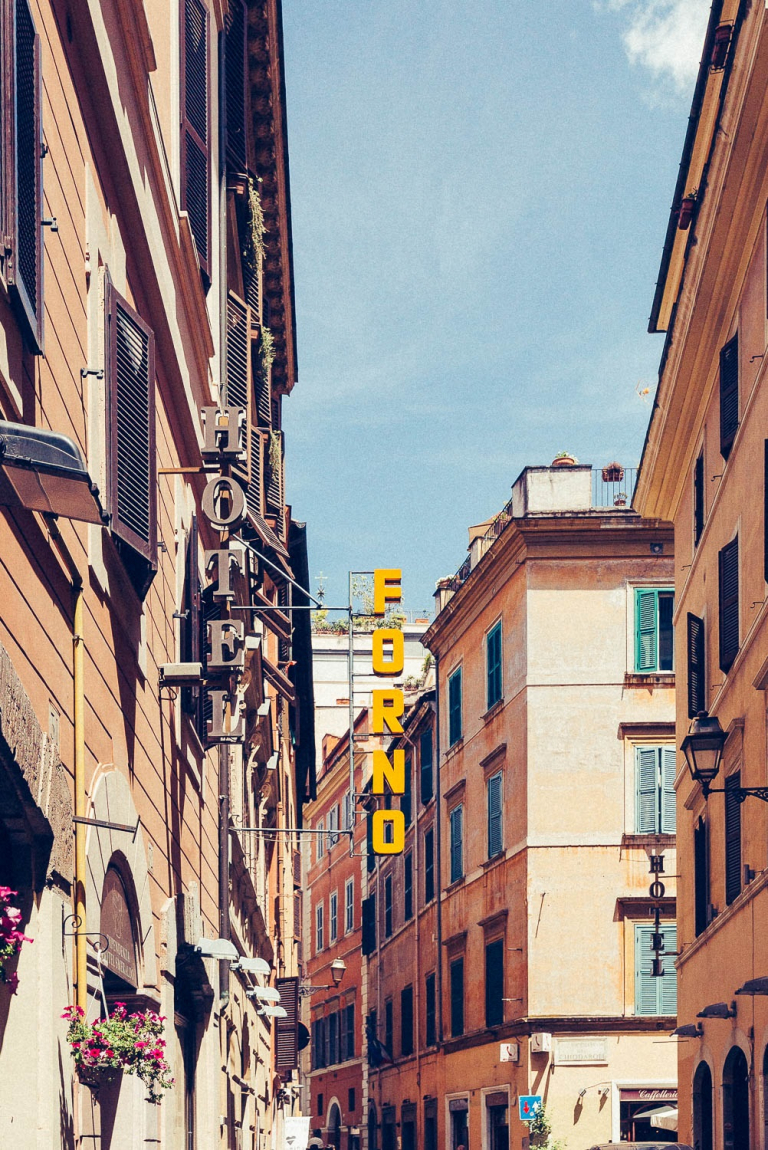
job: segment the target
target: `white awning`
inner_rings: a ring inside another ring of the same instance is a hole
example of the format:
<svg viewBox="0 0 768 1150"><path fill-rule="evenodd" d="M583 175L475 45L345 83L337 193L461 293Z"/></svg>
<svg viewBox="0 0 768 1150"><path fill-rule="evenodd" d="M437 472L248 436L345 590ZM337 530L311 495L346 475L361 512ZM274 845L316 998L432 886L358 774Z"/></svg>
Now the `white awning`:
<svg viewBox="0 0 768 1150"><path fill-rule="evenodd" d="M634 1118L645 1118L649 1120L652 1127L668 1130L676 1132L678 1128L678 1107L668 1104L663 1104L648 1107L636 1112Z"/></svg>

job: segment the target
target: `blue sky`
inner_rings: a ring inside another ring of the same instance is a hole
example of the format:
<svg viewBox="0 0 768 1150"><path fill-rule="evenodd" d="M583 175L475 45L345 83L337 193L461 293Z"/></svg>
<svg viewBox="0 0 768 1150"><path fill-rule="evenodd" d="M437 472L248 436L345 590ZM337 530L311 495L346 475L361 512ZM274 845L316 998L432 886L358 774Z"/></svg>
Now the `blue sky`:
<svg viewBox="0 0 768 1150"><path fill-rule="evenodd" d="M514 478L525 465L547 463L562 449L597 467L615 458L630 467L638 462L651 406L637 391L655 385L662 342L646 329L708 10L708 0L556 0L526 5L511 0L283 0L298 335L299 382L284 407L287 492L296 518L308 520L312 581L325 574L328 602L344 602L348 569L402 566L406 607L431 610L435 580L456 570L465 556L467 525L485 520L506 502Z"/></svg>

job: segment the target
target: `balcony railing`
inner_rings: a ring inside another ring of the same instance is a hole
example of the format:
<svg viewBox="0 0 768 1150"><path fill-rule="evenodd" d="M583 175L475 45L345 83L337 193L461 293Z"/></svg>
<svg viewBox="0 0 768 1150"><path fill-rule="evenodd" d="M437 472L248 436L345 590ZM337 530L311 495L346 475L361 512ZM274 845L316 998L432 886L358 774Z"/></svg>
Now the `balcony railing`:
<svg viewBox="0 0 768 1150"><path fill-rule="evenodd" d="M592 472L592 508L598 509L630 507L637 478L637 468L626 468L616 465L610 465L603 468L594 468Z"/></svg>

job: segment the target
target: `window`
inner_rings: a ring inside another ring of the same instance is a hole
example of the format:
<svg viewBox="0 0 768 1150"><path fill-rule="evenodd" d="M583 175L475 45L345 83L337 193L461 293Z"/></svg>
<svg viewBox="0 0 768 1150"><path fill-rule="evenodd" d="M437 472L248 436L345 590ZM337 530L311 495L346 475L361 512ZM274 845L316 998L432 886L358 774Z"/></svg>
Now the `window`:
<svg viewBox="0 0 768 1150"><path fill-rule="evenodd" d="M320 833L315 836L316 840L317 850L316 857L318 861L324 856L325 850L325 835L322 833L325 828L324 819L320 819L317 824L317 829Z"/></svg>
<svg viewBox="0 0 768 1150"><path fill-rule="evenodd" d="M720 351L720 451L724 459L728 459L739 424L739 376L738 353L738 335L735 335Z"/></svg>
<svg viewBox="0 0 768 1150"><path fill-rule="evenodd" d="M735 792L740 786L740 771L725 777L725 888L726 904L732 903L741 891L742 878L741 855L741 804Z"/></svg>
<svg viewBox="0 0 768 1150"><path fill-rule="evenodd" d="M350 1003L340 1011L340 1060L343 1061L354 1057L354 1003Z"/></svg>
<svg viewBox="0 0 768 1150"><path fill-rule="evenodd" d="M201 0L184 0L181 39L182 60L181 65L182 106L181 145L181 209L187 212L201 269L207 278L210 273L209 237L210 233L209 147L209 93L208 12Z"/></svg>
<svg viewBox="0 0 768 1150"><path fill-rule="evenodd" d="M694 829L694 883L695 913L695 932L698 937L707 927L709 920L710 888L708 830L706 821L700 817Z"/></svg>
<svg viewBox="0 0 768 1150"><path fill-rule="evenodd" d="M503 798L503 772L499 772L489 778L487 784L487 815L488 859L493 858L503 850L502 822Z"/></svg>
<svg viewBox="0 0 768 1150"><path fill-rule="evenodd" d="M343 798L342 812L342 829L347 831L352 830L354 825L353 818L353 808L350 794L346 792Z"/></svg>
<svg viewBox="0 0 768 1150"><path fill-rule="evenodd" d="M338 894L334 892L330 895L329 906L329 943L332 944L337 941L338 935Z"/></svg>
<svg viewBox="0 0 768 1150"><path fill-rule="evenodd" d="M676 924L664 923L661 928L665 949L659 954L663 959L664 974L660 977L652 975L652 963L655 953L651 947L653 931L653 924L635 924L635 1015L677 1015L677 982L673 956L677 949L677 939Z"/></svg>
<svg viewBox="0 0 768 1150"><path fill-rule="evenodd" d="M353 1086L348 1089L348 1110L353 1112L356 1108L356 1090ZM349 1056L354 1058L354 1053Z"/></svg>
<svg viewBox="0 0 768 1150"><path fill-rule="evenodd" d="M326 1063L325 1028L325 1018L317 1018L312 1023L312 1069L319 1069L325 1067ZM321 1093L318 1097L318 1113L322 1115L323 1111L323 1097Z"/></svg>
<svg viewBox="0 0 768 1150"><path fill-rule="evenodd" d="M412 852L407 852L404 857L404 920L407 921L413 916L413 861Z"/></svg>
<svg viewBox="0 0 768 1150"><path fill-rule="evenodd" d="M340 1062L340 1037L339 1014L335 1012L327 1016L328 1065L332 1065Z"/></svg>
<svg viewBox="0 0 768 1150"><path fill-rule="evenodd" d="M719 552L719 664L722 671L728 673L739 651L739 557L737 536Z"/></svg>
<svg viewBox="0 0 768 1150"><path fill-rule="evenodd" d="M322 1092L317 1094L317 1103L316 1112L319 1117L322 1117L324 1113L324 1097Z"/></svg>
<svg viewBox="0 0 768 1150"><path fill-rule="evenodd" d="M449 741L449 747L452 746L462 738L462 671L460 667L448 678Z"/></svg>
<svg viewBox="0 0 768 1150"><path fill-rule="evenodd" d="M687 650L688 658L687 675L688 697L688 718L695 718L701 710L707 710L706 695L706 667L704 623L702 619L688 612L687 619Z"/></svg>
<svg viewBox="0 0 768 1150"><path fill-rule="evenodd" d="M376 917L376 895L372 895L362 901L362 953L367 956L375 951L376 947L377 926Z"/></svg>
<svg viewBox="0 0 768 1150"><path fill-rule="evenodd" d="M674 746L636 746L635 751L635 832L641 834L674 834L676 830L675 799L674 781L676 770L676 751Z"/></svg>
<svg viewBox="0 0 768 1150"><path fill-rule="evenodd" d="M339 840L338 829L339 831L339 806L337 803L328 813L328 846L329 850L333 849Z"/></svg>
<svg viewBox="0 0 768 1150"><path fill-rule="evenodd" d="M450 1013L451 1037L461 1036L464 1032L464 960L462 956L450 962Z"/></svg>
<svg viewBox="0 0 768 1150"><path fill-rule="evenodd" d="M697 546L704 528L705 512L704 459L703 449L697 458L694 468L693 508L694 514L694 546Z"/></svg>
<svg viewBox="0 0 768 1150"><path fill-rule="evenodd" d="M392 874L385 876L384 883L384 900L385 904L384 908L385 916L385 937L390 937L393 932L393 916L392 893Z"/></svg>
<svg viewBox="0 0 768 1150"><path fill-rule="evenodd" d="M673 626L672 622L674 599L674 593L672 589L639 588L635 589L635 671L639 673L668 672L673 670Z"/></svg>
<svg viewBox="0 0 768 1150"><path fill-rule="evenodd" d="M412 818L412 762L410 757L405 757L405 790L403 794L400 798L400 808L403 813L406 827L410 825Z"/></svg>
<svg viewBox="0 0 768 1150"><path fill-rule="evenodd" d="M385 1001L385 1047L391 1056L394 1052L394 1040L393 1001L390 999Z"/></svg>
<svg viewBox="0 0 768 1150"><path fill-rule="evenodd" d="M324 908L322 904L318 904L315 911L316 919L316 952L320 952L324 947Z"/></svg>
<svg viewBox="0 0 768 1150"><path fill-rule="evenodd" d="M401 1055L407 1056L413 1053L413 989L410 985L403 988L401 992Z"/></svg>
<svg viewBox="0 0 768 1150"><path fill-rule="evenodd" d="M500 1025L503 1021L504 965L504 938L499 938L486 945L485 950L485 1021L487 1027L494 1027Z"/></svg>
<svg viewBox="0 0 768 1150"><path fill-rule="evenodd" d="M153 332L106 278L107 324L105 363L107 406L107 484L111 531L129 575L140 597L146 594L157 567L155 423L155 373Z"/></svg>
<svg viewBox="0 0 768 1150"><path fill-rule="evenodd" d="M424 835L424 863L425 885L425 903L429 903L435 897L434 864L434 833L433 828L429 828Z"/></svg>
<svg viewBox="0 0 768 1150"><path fill-rule="evenodd" d="M429 802L433 795L433 750L432 729L422 731L420 738L420 796L422 804Z"/></svg>
<svg viewBox="0 0 768 1150"><path fill-rule="evenodd" d="M486 637L486 675L487 697L487 709L491 708L502 699L502 625L499 621L488 633Z"/></svg>
<svg viewBox="0 0 768 1150"><path fill-rule="evenodd" d="M435 1045L436 1041L436 977L434 972L427 974L425 982L426 1047Z"/></svg>
<svg viewBox="0 0 768 1150"><path fill-rule="evenodd" d="M450 843L450 883L455 882L463 876L463 805L460 804L450 812L449 821Z"/></svg>
<svg viewBox="0 0 768 1150"><path fill-rule="evenodd" d="M43 243L42 228L43 206L43 160L40 38L37 33L28 0L14 0L6 6L10 23L0 29L3 34L8 30L9 58L9 76L2 76L3 102L9 97L4 122L0 122L0 228L4 243L0 255L11 296L32 350L41 354L43 349ZM3 196L6 210L3 215Z"/></svg>
<svg viewBox="0 0 768 1150"><path fill-rule="evenodd" d="M350 934L354 929L354 878L351 878L346 881L345 888L345 932Z"/></svg>

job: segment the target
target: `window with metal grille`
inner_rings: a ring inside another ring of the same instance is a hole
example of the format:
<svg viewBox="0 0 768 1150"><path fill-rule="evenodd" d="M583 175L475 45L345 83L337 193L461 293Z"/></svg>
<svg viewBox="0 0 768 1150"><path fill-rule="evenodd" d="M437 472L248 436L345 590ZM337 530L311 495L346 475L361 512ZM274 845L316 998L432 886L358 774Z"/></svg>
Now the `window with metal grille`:
<svg viewBox="0 0 768 1150"><path fill-rule="evenodd" d="M739 361L738 333L720 351L720 376L719 381L720 403L720 451L724 459L728 459L739 424Z"/></svg>
<svg viewBox="0 0 768 1150"><path fill-rule="evenodd" d="M463 956L453 960L450 964L450 1017L451 1037L460 1037L464 1032L464 961Z"/></svg>
<svg viewBox="0 0 768 1150"><path fill-rule="evenodd" d="M463 805L459 804L450 812L449 821L450 847L450 883L457 881L463 876Z"/></svg>
<svg viewBox="0 0 768 1150"><path fill-rule="evenodd" d="M430 827L424 834L424 849L425 903L429 903L435 896L434 859L434 830Z"/></svg>
<svg viewBox="0 0 768 1150"><path fill-rule="evenodd" d="M244 0L229 0L225 25L226 36L225 45L226 67L226 112L227 162L235 171L245 172L248 166L247 159L246 117L247 97L246 83L247 75L247 12Z"/></svg>
<svg viewBox="0 0 768 1150"><path fill-rule="evenodd" d="M706 664L704 623L702 619L688 612L687 619L687 651L688 655L687 672L688 704L688 718L695 718L699 712L707 709L706 696Z"/></svg>
<svg viewBox="0 0 768 1150"><path fill-rule="evenodd" d="M635 751L635 832L641 834L674 834L676 830L676 813L674 784L676 769L676 751L674 746L636 746Z"/></svg>
<svg viewBox="0 0 768 1150"><path fill-rule="evenodd" d="M635 593L635 671L639 673L668 672L673 670L674 641L673 622L674 593L672 589L636 588Z"/></svg>
<svg viewBox="0 0 768 1150"><path fill-rule="evenodd" d="M677 933L675 924L667 922L660 925L665 948L660 953L663 966L663 976L652 975L652 963L656 953L651 946L654 930L653 925L635 924L635 1015L658 1015L674 1016L677 1012L677 978L674 962L674 955L677 949Z"/></svg>
<svg viewBox="0 0 768 1150"><path fill-rule="evenodd" d="M741 785L740 772L736 772L725 778L725 890L726 904L732 903L741 891L742 881L741 842L741 804L735 792Z"/></svg>
<svg viewBox="0 0 768 1150"><path fill-rule="evenodd" d="M434 1045L436 1042L436 977L434 972L427 974L425 981L425 1039L427 1047Z"/></svg>
<svg viewBox="0 0 768 1150"><path fill-rule="evenodd" d="M9 0L0 30L10 49L5 73L1 79L3 85L0 127L0 231L5 241L0 255L11 298L31 351L43 354L43 150L41 104L41 46L28 0Z"/></svg>
<svg viewBox="0 0 768 1150"><path fill-rule="evenodd" d="M426 804L432 798L434 789L433 778L433 745L432 732L431 728L422 732L419 742L420 760L420 796L422 804Z"/></svg>
<svg viewBox="0 0 768 1150"><path fill-rule="evenodd" d="M298 1066L299 989L299 978L295 977L277 978L275 986L280 995L280 1005L286 1012L286 1017L276 1019L275 1036L275 1065L278 1070L290 1069Z"/></svg>
<svg viewBox="0 0 768 1150"><path fill-rule="evenodd" d="M738 653L740 637L739 602L739 554L738 536L719 551L719 664L724 673L729 671Z"/></svg>
<svg viewBox="0 0 768 1150"><path fill-rule="evenodd" d="M485 948L485 1023L488 1028L500 1025L503 1021L504 959L504 941L502 937L487 944Z"/></svg>
<svg viewBox="0 0 768 1150"><path fill-rule="evenodd" d="M704 460L703 450L697 458L694 469L694 546L698 545L703 530L705 517Z"/></svg>
<svg viewBox="0 0 768 1150"><path fill-rule="evenodd" d="M499 702L502 696L502 625L499 621L488 633L486 637L486 668L487 708L489 709Z"/></svg>
<svg viewBox="0 0 768 1150"><path fill-rule="evenodd" d="M182 113L181 137L182 147L181 178L181 208L187 212L201 268L207 280L210 274L210 260L209 241L210 237L209 136L209 16L206 6L199 0L184 0L182 8L181 41L182 59L181 63Z"/></svg>
<svg viewBox="0 0 768 1150"><path fill-rule="evenodd" d="M401 1055L407 1056L413 1053L413 986L406 986L401 991Z"/></svg>
<svg viewBox="0 0 768 1150"><path fill-rule="evenodd" d="M502 818L503 814L503 772L499 772L489 778L487 782L487 837L488 859L493 858L501 852L503 848Z"/></svg>
<svg viewBox="0 0 768 1150"><path fill-rule="evenodd" d="M107 280L107 327L106 354L108 507L112 534L119 543L123 560L139 595L145 596L157 568L154 335L149 326Z"/></svg>
<svg viewBox="0 0 768 1150"><path fill-rule="evenodd" d="M412 852L408 851L404 857L404 920L407 921L413 916L413 859Z"/></svg>
<svg viewBox="0 0 768 1150"><path fill-rule="evenodd" d="M448 680L449 739L449 746L452 746L462 738L462 671L459 667L450 676Z"/></svg>
<svg viewBox="0 0 768 1150"><path fill-rule="evenodd" d="M391 937L393 930L392 875L387 875L384 880L384 904L385 930L384 928L385 937Z"/></svg>

